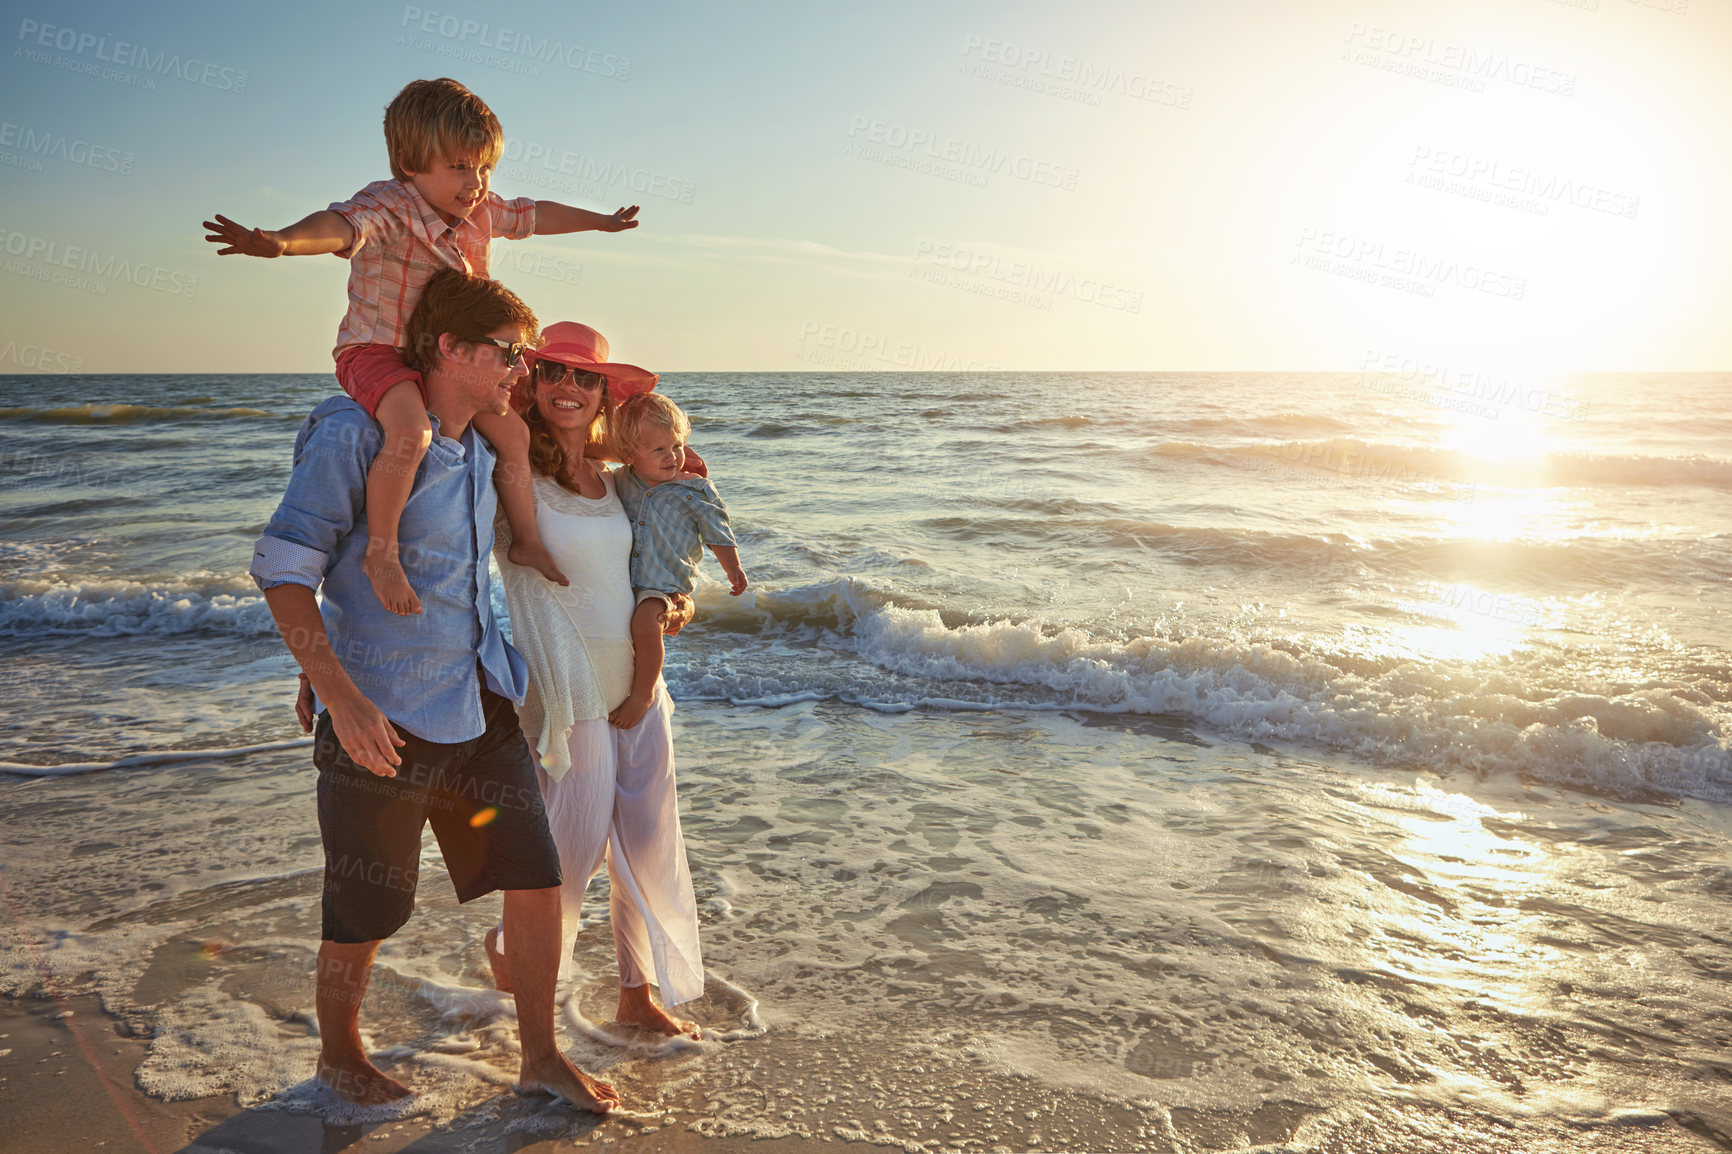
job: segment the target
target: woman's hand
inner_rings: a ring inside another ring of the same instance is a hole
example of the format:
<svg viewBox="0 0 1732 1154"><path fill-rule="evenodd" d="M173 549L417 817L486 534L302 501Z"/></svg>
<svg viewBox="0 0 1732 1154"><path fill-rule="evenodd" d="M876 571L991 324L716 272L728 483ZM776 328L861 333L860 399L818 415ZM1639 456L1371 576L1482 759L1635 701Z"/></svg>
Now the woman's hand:
<svg viewBox="0 0 1732 1154"><path fill-rule="evenodd" d="M646 714L651 704L651 699L647 697L639 697L634 695L629 697L609 715L609 722L617 728L628 730L634 728Z"/></svg>
<svg viewBox="0 0 1732 1154"><path fill-rule="evenodd" d="M682 593L667 594L667 610L660 615L664 634L668 636L676 636L684 626L692 621L695 616L695 604L689 595Z"/></svg>

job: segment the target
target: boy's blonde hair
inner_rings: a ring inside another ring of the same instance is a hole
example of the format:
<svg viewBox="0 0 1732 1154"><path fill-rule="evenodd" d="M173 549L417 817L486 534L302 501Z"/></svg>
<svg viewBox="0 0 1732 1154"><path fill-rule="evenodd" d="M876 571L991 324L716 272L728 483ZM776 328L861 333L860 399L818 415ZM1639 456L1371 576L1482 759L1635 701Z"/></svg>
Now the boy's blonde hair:
<svg viewBox="0 0 1732 1154"><path fill-rule="evenodd" d="M384 128L392 174L399 180L408 180L409 174L429 172L435 160L472 161L479 166L494 167L504 152L503 130L494 114L478 96L451 78L416 80L405 86L385 109Z"/></svg>
<svg viewBox="0 0 1732 1154"><path fill-rule="evenodd" d="M686 414L671 400L656 392L645 392L629 398L618 409L612 424L615 448L623 455L635 454L646 427L653 427L671 431L682 445L689 441L690 423Z"/></svg>

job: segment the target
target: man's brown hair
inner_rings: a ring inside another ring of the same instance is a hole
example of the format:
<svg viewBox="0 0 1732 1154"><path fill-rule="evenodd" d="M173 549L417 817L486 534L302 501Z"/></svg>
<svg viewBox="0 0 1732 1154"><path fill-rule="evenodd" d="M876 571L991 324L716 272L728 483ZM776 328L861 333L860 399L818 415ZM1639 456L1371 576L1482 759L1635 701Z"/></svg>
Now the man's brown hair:
<svg viewBox="0 0 1732 1154"><path fill-rule="evenodd" d="M408 180L409 174L429 172L436 160L471 161L478 166L495 167L504 150L504 137L499 121L481 98L452 78L440 78L431 80L415 80L404 87L385 109L384 128L392 174L399 180Z"/></svg>
<svg viewBox="0 0 1732 1154"><path fill-rule="evenodd" d="M515 325L524 340L533 341L540 326L532 310L518 296L494 280L450 268L437 272L428 282L404 330L405 347L401 351L405 363L426 375L437 362L439 336L448 333L461 343L473 343L506 324Z"/></svg>

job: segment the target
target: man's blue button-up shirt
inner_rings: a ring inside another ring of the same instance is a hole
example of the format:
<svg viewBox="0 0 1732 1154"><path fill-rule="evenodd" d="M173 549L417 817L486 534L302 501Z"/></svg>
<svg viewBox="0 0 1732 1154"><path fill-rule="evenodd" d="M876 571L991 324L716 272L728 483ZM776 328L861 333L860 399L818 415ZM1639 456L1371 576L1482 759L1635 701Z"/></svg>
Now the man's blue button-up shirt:
<svg viewBox="0 0 1732 1154"><path fill-rule="evenodd" d="M335 654L358 688L391 720L423 740L448 744L475 739L485 731L477 671L478 662L490 690L520 703L528 682L524 659L506 642L492 610L489 567L496 503L492 479L495 455L471 425L457 441L441 436L434 416L432 442L419 468L399 528L400 560L424 610L417 616L394 615L379 601L362 569L369 539L364 508L367 472L382 443L382 430L353 399L335 396L318 405L303 424L294 446L294 467L285 496L256 544L250 572L261 590L294 582L322 592L321 613Z"/></svg>

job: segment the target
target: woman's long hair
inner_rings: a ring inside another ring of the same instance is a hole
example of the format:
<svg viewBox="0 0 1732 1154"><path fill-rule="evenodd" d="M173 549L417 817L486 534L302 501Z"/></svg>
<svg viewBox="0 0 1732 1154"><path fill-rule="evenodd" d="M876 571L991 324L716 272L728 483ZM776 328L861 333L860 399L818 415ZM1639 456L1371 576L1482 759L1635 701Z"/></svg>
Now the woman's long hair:
<svg viewBox="0 0 1732 1154"><path fill-rule="evenodd" d="M522 410L522 416L530 432L529 461L533 473L551 478L569 491L578 492L563 476L567 453L553 434L535 401L533 385L529 385L527 407ZM608 432L614 408L608 386L604 381L597 413L587 429L585 456L600 460L612 452L608 447L611 442Z"/></svg>

